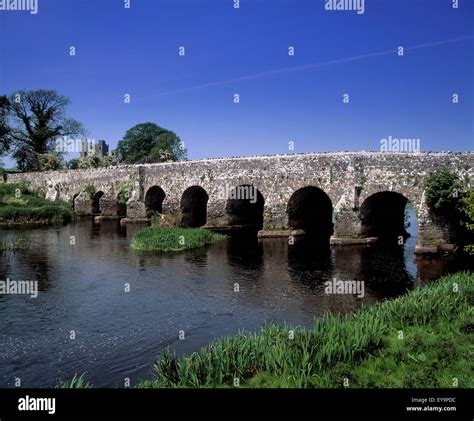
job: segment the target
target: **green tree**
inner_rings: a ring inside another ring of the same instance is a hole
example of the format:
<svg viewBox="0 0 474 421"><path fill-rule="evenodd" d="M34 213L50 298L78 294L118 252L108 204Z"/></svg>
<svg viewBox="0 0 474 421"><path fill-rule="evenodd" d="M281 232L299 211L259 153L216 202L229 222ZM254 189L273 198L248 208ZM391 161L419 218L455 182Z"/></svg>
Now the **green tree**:
<svg viewBox="0 0 474 421"><path fill-rule="evenodd" d="M117 153L120 158L120 161L127 164L175 161L186 159L187 152L178 136L173 132L163 128L153 123L148 122L136 125L128 130L123 139L119 141L117 148Z"/></svg>
<svg viewBox="0 0 474 421"><path fill-rule="evenodd" d="M18 169L23 170L34 171L39 169L38 156L49 153L56 153L56 139L65 136L73 136L84 134L85 130L81 123L66 116L65 109L70 100L53 90L33 90L31 91L19 91L13 94L8 98L6 125L7 132L1 136L2 148L7 152L12 153L12 157L17 161Z"/></svg>
<svg viewBox="0 0 474 421"><path fill-rule="evenodd" d="M429 174L425 182L426 200L429 207L434 213L440 216L448 216L455 210L459 200L459 191L461 187L461 184L458 176L447 168L442 168Z"/></svg>

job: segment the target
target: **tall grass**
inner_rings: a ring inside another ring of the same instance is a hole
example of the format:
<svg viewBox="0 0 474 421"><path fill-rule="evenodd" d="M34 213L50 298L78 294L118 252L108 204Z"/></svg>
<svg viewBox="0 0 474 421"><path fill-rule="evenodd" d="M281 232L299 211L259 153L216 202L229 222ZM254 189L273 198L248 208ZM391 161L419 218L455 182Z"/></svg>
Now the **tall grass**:
<svg viewBox="0 0 474 421"><path fill-rule="evenodd" d="M136 232L132 238L131 247L136 250L152 251L156 250L163 251L179 251L203 246L221 240L223 236L205 229L199 228L158 227L148 227Z"/></svg>
<svg viewBox="0 0 474 421"><path fill-rule="evenodd" d="M137 387L201 387L232 386L235 377L243 384L257 375L266 374L284 380L283 384L295 387L305 387L314 386L325 370L331 370L337 366L354 368L354 364L380 351L389 333L413 327L421 327L440 321L446 326L461 315L469 312L474 300L474 280L472 274L461 273L441 279L432 285L417 289L404 296L369 307L365 307L353 315L339 315L328 313L322 318L316 319L311 330L271 324L261 329L258 334L241 332L234 336L224 338L187 357L178 359L168 353L163 354L154 366L156 379L142 381ZM455 291L454 283L458 285L459 291Z"/></svg>
<svg viewBox="0 0 474 421"><path fill-rule="evenodd" d="M73 378L71 380L67 381L61 381L57 384L56 388L69 389L78 389L91 388L92 386L90 383L86 382L84 378L84 374L83 374L79 376L78 377L76 373Z"/></svg>

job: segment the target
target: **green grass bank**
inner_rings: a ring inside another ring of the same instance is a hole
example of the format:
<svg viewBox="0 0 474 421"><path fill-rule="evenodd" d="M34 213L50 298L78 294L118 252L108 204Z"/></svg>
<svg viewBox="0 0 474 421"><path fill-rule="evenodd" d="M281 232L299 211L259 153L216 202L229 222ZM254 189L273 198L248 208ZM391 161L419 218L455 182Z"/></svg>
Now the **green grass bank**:
<svg viewBox="0 0 474 421"><path fill-rule="evenodd" d="M26 185L22 184L2 184L0 186L0 225L34 225L39 224L43 225L56 224L60 224L70 222L74 217L74 213L71 207L68 203L61 201L50 201L41 197L37 193L30 191Z"/></svg>
<svg viewBox="0 0 474 421"><path fill-rule="evenodd" d="M199 247L219 241L224 238L223 236L208 230L200 228L157 227L148 227L136 232L132 238L131 247L136 250L145 251L162 251L166 252L175 251L180 251Z"/></svg>
<svg viewBox="0 0 474 421"><path fill-rule="evenodd" d="M411 387L415 388L440 387L474 387L474 380L472 362L474 355L474 275L467 273L459 273L442 278L430 285L416 289L399 298L363 308L353 315L338 315L329 313L315 321L311 330L286 326L267 325L257 334L243 332L231 337L225 337L195 353L178 359L169 354L163 354L154 366L155 378L139 382L138 388L212 387L235 387L237 378L239 387L310 387L333 388L343 387L372 388Z"/></svg>

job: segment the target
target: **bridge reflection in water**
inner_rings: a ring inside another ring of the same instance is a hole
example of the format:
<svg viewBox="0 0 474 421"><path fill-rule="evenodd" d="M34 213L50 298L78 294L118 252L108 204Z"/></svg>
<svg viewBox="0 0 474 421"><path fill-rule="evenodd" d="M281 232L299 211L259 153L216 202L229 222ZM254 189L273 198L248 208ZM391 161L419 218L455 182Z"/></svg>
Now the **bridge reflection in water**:
<svg viewBox="0 0 474 421"><path fill-rule="evenodd" d="M402 294L416 285L428 282L446 272L462 269L464 264L454 258L414 259L413 251L416 238L410 238L401 248L384 245L339 247L320 247L309 238L296 238L292 244L285 238L257 239L256 235L237 234L226 240L207 247L175 254L137 253L130 249L129 244L134 231L144 225L122 225L117 221L103 221L81 220L75 224L63 227L37 228L24 233L17 230L3 230L0 235L2 240L12 240L21 235L27 235L32 247L28 250L5 252L0 260L0 279L38 280L40 293L37 299L0 295L0 349L4 350L0 365L0 387L13 387L14 377L20 377L25 387L54 386L59 378L68 380L76 373L86 372L86 378L96 386L122 386L124 377L132 378L132 382L151 375L152 366L160 352L168 348L178 354L189 353L222 336L236 333L239 329L256 330L265 323L271 321L311 327L313 318L321 316L325 311L352 312L362 305ZM364 296L325 294L325 281L338 280L364 281ZM75 331L77 340L72 341L68 338L71 330ZM185 330L185 340L178 340L179 330Z"/></svg>

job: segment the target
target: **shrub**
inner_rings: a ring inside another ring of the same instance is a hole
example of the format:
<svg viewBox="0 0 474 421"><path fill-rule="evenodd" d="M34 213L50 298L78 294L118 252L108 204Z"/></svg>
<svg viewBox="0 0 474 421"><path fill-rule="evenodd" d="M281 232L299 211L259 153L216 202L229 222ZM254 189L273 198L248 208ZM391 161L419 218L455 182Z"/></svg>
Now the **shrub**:
<svg viewBox="0 0 474 421"><path fill-rule="evenodd" d="M79 169L84 169L99 168L101 165L101 161L99 157L94 155L90 156L84 157L83 158L79 158L77 165Z"/></svg>
<svg viewBox="0 0 474 421"><path fill-rule="evenodd" d="M129 184L124 184L120 187L117 199L120 204L126 204L128 200L130 197L132 188L131 187Z"/></svg>
<svg viewBox="0 0 474 421"><path fill-rule="evenodd" d="M465 219L461 224L465 227L472 237L474 233L474 191L470 190L461 200L461 213L464 215ZM474 254L474 244L467 244L464 249L470 254Z"/></svg>
<svg viewBox="0 0 474 421"><path fill-rule="evenodd" d="M64 168L64 163L60 156L56 154L52 153L48 153L44 154L38 154L38 171L46 171L59 170Z"/></svg>
<svg viewBox="0 0 474 421"><path fill-rule="evenodd" d="M106 156L104 157L103 157L101 162L101 166L105 167L116 166L117 164L117 158L113 156Z"/></svg>
<svg viewBox="0 0 474 421"><path fill-rule="evenodd" d="M426 196L426 200L429 207L435 214L442 216L447 216L455 209L458 201L459 189L462 187L458 176L447 168L442 168L434 172L430 173L425 182Z"/></svg>
<svg viewBox="0 0 474 421"><path fill-rule="evenodd" d="M91 200L96 192L96 189L94 185L90 184L87 184L84 189L84 192L88 194L90 198Z"/></svg>
<svg viewBox="0 0 474 421"><path fill-rule="evenodd" d="M67 166L69 169L78 169L79 167L79 159L71 159L72 160L68 161Z"/></svg>

